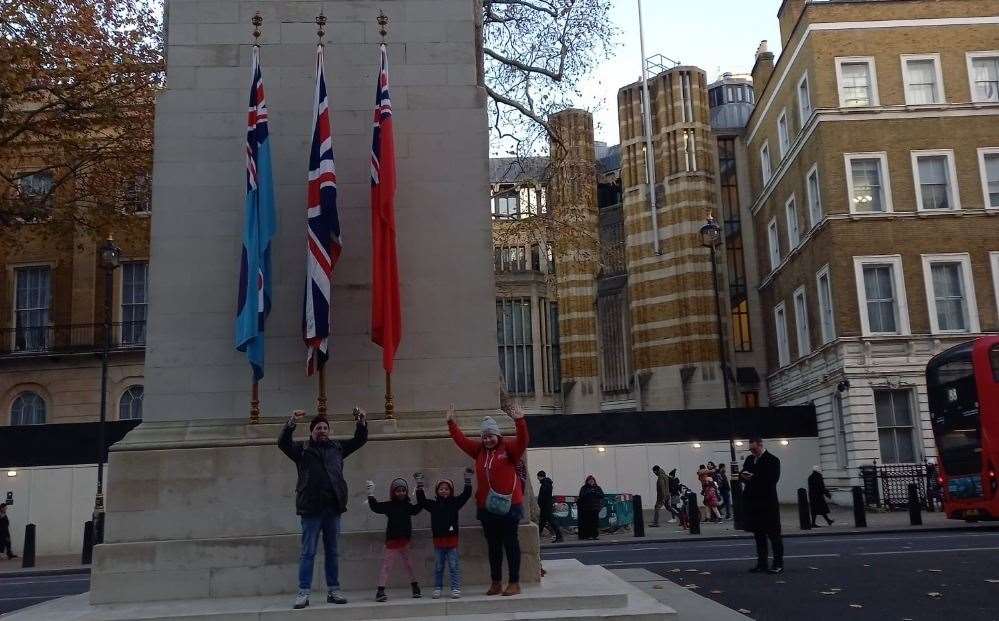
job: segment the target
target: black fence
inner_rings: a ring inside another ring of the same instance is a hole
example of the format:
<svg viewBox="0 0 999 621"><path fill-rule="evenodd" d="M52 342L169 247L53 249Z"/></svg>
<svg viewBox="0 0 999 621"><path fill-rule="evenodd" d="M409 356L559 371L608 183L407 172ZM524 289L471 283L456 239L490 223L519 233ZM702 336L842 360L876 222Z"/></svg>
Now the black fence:
<svg viewBox="0 0 999 621"><path fill-rule="evenodd" d="M941 502L941 492L937 477L937 469L935 464L929 462L909 464L880 464L876 463L859 467L867 507L885 508L890 511L906 510L908 505L908 486L915 483L921 505L933 511L934 504Z"/></svg>
<svg viewBox="0 0 999 621"><path fill-rule="evenodd" d="M110 334L106 335L104 324L77 324L34 326L22 326L6 329L0 339L0 357L43 355L62 353L83 353L103 350L106 336L110 336L110 348L115 351L145 348L146 337L146 321L130 321L110 324Z"/></svg>

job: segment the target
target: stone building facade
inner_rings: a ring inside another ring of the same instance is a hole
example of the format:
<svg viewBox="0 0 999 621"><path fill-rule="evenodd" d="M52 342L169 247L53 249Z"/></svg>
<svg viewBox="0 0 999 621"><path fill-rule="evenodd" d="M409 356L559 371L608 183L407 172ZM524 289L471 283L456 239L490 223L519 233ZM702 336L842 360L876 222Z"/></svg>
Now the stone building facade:
<svg viewBox="0 0 999 621"><path fill-rule="evenodd" d="M753 74L757 103L745 131L751 165L753 226L757 244L763 314L768 325L767 354L769 394L774 405L815 403L819 422L822 465L833 486L856 482L858 466L871 463L918 462L935 455L927 409L924 373L927 359L953 344L999 329L999 55L999 1L993 0L785 0L779 10L782 54L776 62L764 43L758 51Z"/></svg>

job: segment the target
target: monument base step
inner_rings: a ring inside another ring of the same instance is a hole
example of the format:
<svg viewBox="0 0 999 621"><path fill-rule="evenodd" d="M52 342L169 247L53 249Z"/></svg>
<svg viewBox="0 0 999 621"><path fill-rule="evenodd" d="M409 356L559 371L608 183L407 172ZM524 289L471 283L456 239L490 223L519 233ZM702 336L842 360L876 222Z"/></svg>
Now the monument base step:
<svg viewBox="0 0 999 621"><path fill-rule="evenodd" d="M660 621L677 619L676 612L600 566L586 566L575 560L557 560L545 562L548 574L540 584L523 585L523 595L512 597L486 597L482 585L466 587L461 599L430 599L431 589L425 587L423 599L412 599L404 589L389 589L389 602L374 603L374 590L346 592L350 604L340 606L325 603L325 593L313 593L312 606L301 610L291 610L292 598L286 596L183 600L163 602L92 605L85 594L59 599L6 615L5 621L306 621L334 618L346 621L376 620L387 621L439 621L459 619L466 621L494 621L576 619L597 619L623 621Z"/></svg>

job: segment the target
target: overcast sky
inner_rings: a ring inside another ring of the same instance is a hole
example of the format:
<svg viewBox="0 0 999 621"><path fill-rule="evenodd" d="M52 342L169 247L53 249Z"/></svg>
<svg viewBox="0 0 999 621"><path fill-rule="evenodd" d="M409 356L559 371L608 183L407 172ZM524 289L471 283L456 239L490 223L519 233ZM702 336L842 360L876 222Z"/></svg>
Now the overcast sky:
<svg viewBox="0 0 999 621"><path fill-rule="evenodd" d="M760 41L766 38L775 54L779 51L779 33L776 14L781 0L642 0L643 7L647 56L658 54L704 69L711 81L724 72L747 73L751 70L755 51ZM616 95L619 87L639 79L641 70L638 31L637 0L613 0L612 19L621 31L619 44L610 60L601 64L583 85L584 100L577 103L581 107L594 109L597 139L615 145L618 141Z"/></svg>

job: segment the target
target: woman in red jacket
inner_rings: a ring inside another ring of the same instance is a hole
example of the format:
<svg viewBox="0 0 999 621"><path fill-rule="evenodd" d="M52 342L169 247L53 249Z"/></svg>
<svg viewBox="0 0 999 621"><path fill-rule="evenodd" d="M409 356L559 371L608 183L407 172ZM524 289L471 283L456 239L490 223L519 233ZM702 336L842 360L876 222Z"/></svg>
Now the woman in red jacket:
<svg viewBox="0 0 999 621"><path fill-rule="evenodd" d="M515 465L524 457L529 440L523 409L514 404L508 413L514 420L516 428L516 439L503 438L497 422L490 416L482 421L480 440L468 438L453 419L454 409L453 404L445 413L450 434L459 448L474 459L477 483L475 496L478 516L487 542L492 584L486 595L520 595L519 576L521 554L518 533L519 523L523 515L524 490ZM509 571L509 581L505 591L502 586L502 563L505 549Z"/></svg>

